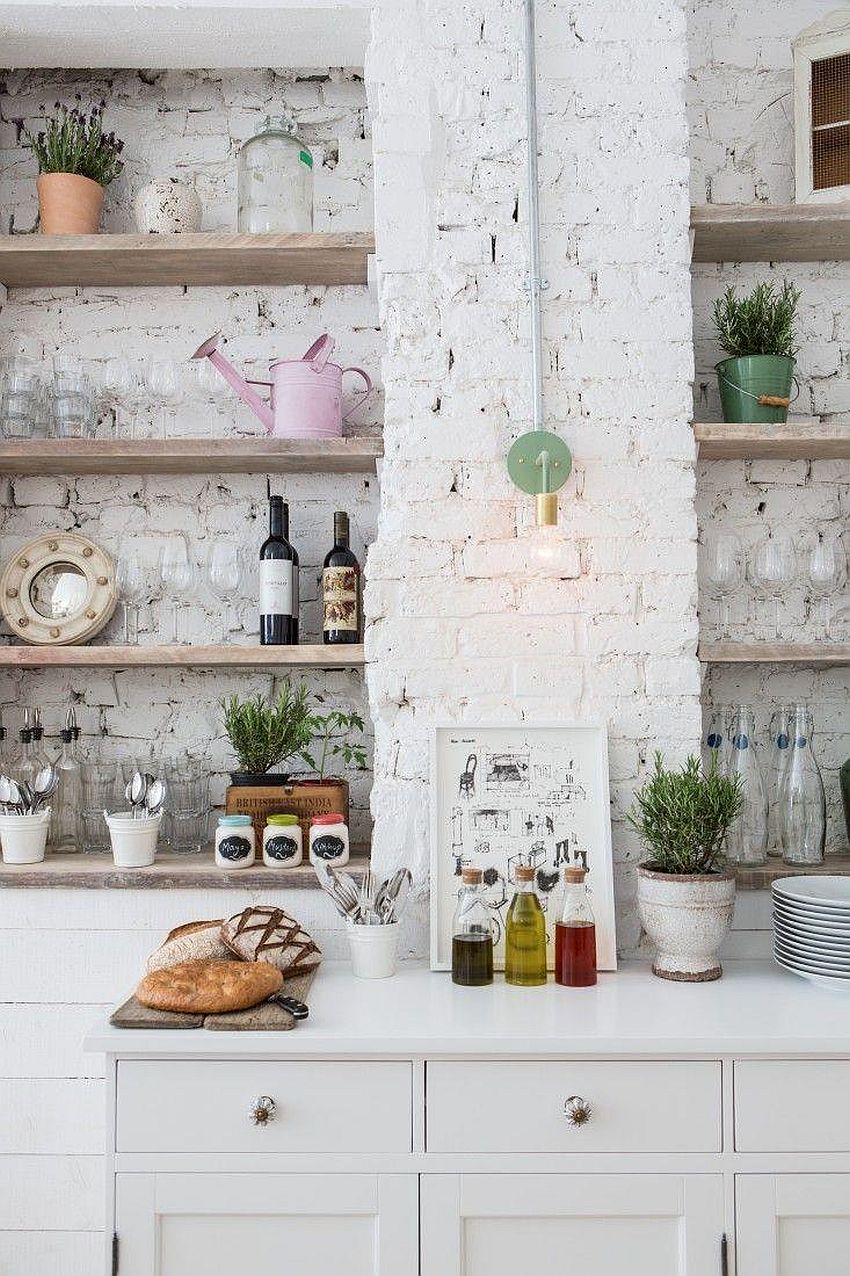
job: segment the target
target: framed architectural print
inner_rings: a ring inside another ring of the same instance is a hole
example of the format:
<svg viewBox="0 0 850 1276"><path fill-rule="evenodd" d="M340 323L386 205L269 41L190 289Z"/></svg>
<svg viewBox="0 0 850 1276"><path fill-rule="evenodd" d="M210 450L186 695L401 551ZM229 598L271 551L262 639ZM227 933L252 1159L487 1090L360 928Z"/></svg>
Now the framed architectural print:
<svg viewBox="0 0 850 1276"><path fill-rule="evenodd" d="M606 727L600 724L540 725L505 725L437 727L432 744L431 792L431 967L436 970L451 969L451 928L463 866L481 867L492 916L496 967L503 968L505 918L513 891L513 871L518 864L532 864L536 870L536 885L547 919L550 970L554 959L554 923L558 919L564 867L584 864L596 923L598 969L616 969L616 949Z"/></svg>

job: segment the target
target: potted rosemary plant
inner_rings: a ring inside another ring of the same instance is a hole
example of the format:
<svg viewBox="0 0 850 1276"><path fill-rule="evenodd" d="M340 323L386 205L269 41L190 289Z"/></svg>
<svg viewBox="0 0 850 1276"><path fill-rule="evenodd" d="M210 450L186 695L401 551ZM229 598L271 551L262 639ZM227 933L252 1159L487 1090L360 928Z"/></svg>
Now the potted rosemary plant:
<svg viewBox="0 0 850 1276"><path fill-rule="evenodd" d="M24 144L32 151L39 165L38 190L40 231L44 234L91 234L98 230L106 186L118 177L124 168L120 156L124 145L114 134L103 132L103 114L106 102L93 106L87 116L79 107L69 109L56 102L55 115L45 120L45 128L36 135L25 131Z"/></svg>
<svg viewBox="0 0 850 1276"><path fill-rule="evenodd" d="M635 796L635 803L627 817L642 839L651 856L638 868L638 908L643 927L656 949L653 973L664 979L689 982L703 982L717 979L723 974L717 952L731 924L735 893L735 874L719 867L727 832L744 803L741 777L727 778L714 766L704 774L698 758L691 756L679 771L664 770L662 755L658 751L651 776Z"/></svg>
<svg viewBox="0 0 850 1276"><path fill-rule="evenodd" d="M288 773L269 774L273 769L294 758L312 766L312 759L306 752L313 735L313 720L309 709L307 688L302 682L294 691L289 681L285 681L280 687L276 700L270 703L261 693L243 700L235 695L221 701L225 730L239 765L230 775L233 786L284 785L288 778Z"/></svg>
<svg viewBox="0 0 850 1276"><path fill-rule="evenodd" d="M773 283L760 282L747 296L739 297L732 286L714 303L713 322L721 348L728 357L716 365L723 413L725 422L781 423L786 421L795 369L796 339L795 324L800 291L786 279L779 291Z"/></svg>

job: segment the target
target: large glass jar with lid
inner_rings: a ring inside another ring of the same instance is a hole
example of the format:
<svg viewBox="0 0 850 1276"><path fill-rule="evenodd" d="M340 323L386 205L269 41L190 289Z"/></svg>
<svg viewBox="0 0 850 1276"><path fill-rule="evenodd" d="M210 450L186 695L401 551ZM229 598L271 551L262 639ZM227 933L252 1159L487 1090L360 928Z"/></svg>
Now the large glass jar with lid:
<svg viewBox="0 0 850 1276"><path fill-rule="evenodd" d="M285 115L267 117L260 132L245 142L238 155L238 229L240 233L271 233L310 232L312 228L313 190L313 158L309 149L298 136L295 120Z"/></svg>

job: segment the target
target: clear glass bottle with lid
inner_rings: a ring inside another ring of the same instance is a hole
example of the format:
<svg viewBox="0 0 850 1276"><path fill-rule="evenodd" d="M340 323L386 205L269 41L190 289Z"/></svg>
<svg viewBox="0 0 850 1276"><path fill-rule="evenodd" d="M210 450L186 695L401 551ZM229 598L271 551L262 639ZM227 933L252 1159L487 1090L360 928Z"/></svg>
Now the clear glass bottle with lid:
<svg viewBox="0 0 850 1276"><path fill-rule="evenodd" d="M454 983L466 986L482 986L493 983L493 937L490 910L484 893L482 869L465 866L461 871L462 883L452 924L452 979Z"/></svg>
<svg viewBox="0 0 850 1276"><path fill-rule="evenodd" d="M505 962L505 982L520 986L534 986L545 984L547 980L547 955L545 918L535 888L535 869L529 865L518 865L515 870L516 891L509 907L506 923Z"/></svg>
<svg viewBox="0 0 850 1276"><path fill-rule="evenodd" d="M790 755L780 784L777 822L784 863L796 865L819 864L824 858L826 819L825 794L821 775L812 747L814 728L812 714L805 704L797 704L790 708L788 719L790 743Z"/></svg>
<svg viewBox="0 0 850 1276"><path fill-rule="evenodd" d="M313 223L313 157L308 147L298 136L296 123L291 117L282 114L267 117L260 132L245 142L240 150L238 160L238 229L240 233L280 233L311 232Z"/></svg>

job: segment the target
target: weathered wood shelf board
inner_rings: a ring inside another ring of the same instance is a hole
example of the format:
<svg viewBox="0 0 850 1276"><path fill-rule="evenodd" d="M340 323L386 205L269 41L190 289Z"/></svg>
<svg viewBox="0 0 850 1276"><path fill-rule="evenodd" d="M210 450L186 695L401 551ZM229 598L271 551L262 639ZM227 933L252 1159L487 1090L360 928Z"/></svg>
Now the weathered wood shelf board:
<svg viewBox="0 0 850 1276"><path fill-rule="evenodd" d="M145 474L232 473L376 473L378 459L383 455L383 443L380 434L332 440L240 439L94 440L63 439L0 440L0 473L27 475Z"/></svg>
<svg viewBox="0 0 850 1276"><path fill-rule="evenodd" d="M705 664L765 664L780 665L797 664L810 667L821 668L850 665L850 643L785 643L775 644L767 642L702 642L699 646L699 658Z"/></svg>
<svg viewBox="0 0 850 1276"><path fill-rule="evenodd" d="M157 645L124 646L118 645L41 647L9 644L0 647L0 668L38 669L43 668L187 668L272 669L281 668L356 669L365 665L364 647L360 644L338 647L322 644L302 644L294 646L228 645L223 646Z"/></svg>
<svg viewBox="0 0 850 1276"><path fill-rule="evenodd" d="M212 848L198 854L158 853L155 865L146 868L122 869L115 866L111 854L48 854L42 863L30 865L0 865L0 888L125 889L273 889L277 891L292 889L319 889L314 869L310 863L283 869L268 868L260 861L250 868L220 869L215 865ZM356 848L346 869L359 879L369 866L367 848Z"/></svg>
<svg viewBox="0 0 850 1276"><path fill-rule="evenodd" d="M767 425L695 422L693 426L700 460L749 459L800 460L819 459L850 459L850 426L807 418L798 418L785 424Z"/></svg>
<svg viewBox="0 0 850 1276"><path fill-rule="evenodd" d="M367 283L367 259L374 251L374 237L371 233L246 234L202 233L162 235L112 234L72 236L0 236L0 282L8 288L64 286L171 286L194 285L363 285Z"/></svg>
<svg viewBox="0 0 850 1276"><path fill-rule="evenodd" d="M735 872L738 889L751 890L769 889L773 881L783 878L804 875L850 875L850 855L828 855L822 864L803 866L789 866L779 859L770 859L766 865L751 867L736 867Z"/></svg>
<svg viewBox="0 0 850 1276"><path fill-rule="evenodd" d="M790 205L705 205L693 207L691 211L691 227L694 234L693 262L822 261L850 260L850 204Z"/></svg>

